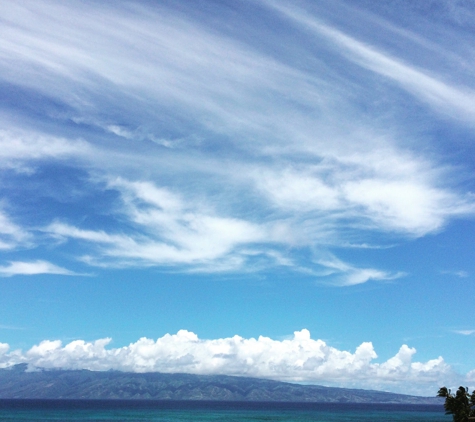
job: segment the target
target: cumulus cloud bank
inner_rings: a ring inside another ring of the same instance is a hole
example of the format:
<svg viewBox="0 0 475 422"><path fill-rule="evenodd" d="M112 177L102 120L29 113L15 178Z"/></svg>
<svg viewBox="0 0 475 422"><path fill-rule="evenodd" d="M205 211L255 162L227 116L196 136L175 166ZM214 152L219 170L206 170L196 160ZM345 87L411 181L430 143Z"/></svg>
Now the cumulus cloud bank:
<svg viewBox="0 0 475 422"><path fill-rule="evenodd" d="M312 339L308 330L295 331L292 339L276 340L262 336L247 339L239 336L212 340L201 339L192 332L181 330L175 335L167 334L156 340L142 338L126 347L108 348L111 338L100 339L92 342L76 340L64 345L58 340L45 340L26 351L9 351L8 344L0 344L0 366L4 367L23 362L29 363L30 369L39 368L85 369L102 371L111 369L125 371L206 374L220 374L255 377L294 382L317 383L375 388L389 388L394 391L403 383L407 386L414 383L414 391L420 392L421 387L449 381L452 376L452 368L440 357L424 362L412 361L416 350L404 344L394 356L383 363L374 362L378 356L371 342L364 342L353 352L338 349L328 345L325 341ZM428 389L428 394L434 393Z"/></svg>

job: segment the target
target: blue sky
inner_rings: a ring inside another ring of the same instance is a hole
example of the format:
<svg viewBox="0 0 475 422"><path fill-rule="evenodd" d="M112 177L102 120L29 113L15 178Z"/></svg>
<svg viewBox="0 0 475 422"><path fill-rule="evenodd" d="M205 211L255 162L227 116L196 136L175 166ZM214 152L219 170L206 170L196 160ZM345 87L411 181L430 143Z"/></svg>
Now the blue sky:
<svg viewBox="0 0 475 422"><path fill-rule="evenodd" d="M475 76L475 6L463 0L307 1L169 1L106 2L72 1L0 2L0 189L0 368L26 361L30 366L244 375L298 382L380 389L431 395L441 386L475 385L473 297L475 218Z"/></svg>

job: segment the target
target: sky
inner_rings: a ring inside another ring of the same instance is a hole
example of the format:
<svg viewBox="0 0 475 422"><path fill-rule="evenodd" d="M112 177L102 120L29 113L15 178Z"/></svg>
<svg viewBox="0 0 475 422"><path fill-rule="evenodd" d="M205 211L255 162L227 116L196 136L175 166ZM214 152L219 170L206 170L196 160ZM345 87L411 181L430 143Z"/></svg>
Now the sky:
<svg viewBox="0 0 475 422"><path fill-rule="evenodd" d="M373 389L431 396L441 387L475 386L475 259L475 3L467 0L300 0L98 1L0 1L0 368L28 362L30 370L41 368L176 372L260 377L290 382Z"/></svg>

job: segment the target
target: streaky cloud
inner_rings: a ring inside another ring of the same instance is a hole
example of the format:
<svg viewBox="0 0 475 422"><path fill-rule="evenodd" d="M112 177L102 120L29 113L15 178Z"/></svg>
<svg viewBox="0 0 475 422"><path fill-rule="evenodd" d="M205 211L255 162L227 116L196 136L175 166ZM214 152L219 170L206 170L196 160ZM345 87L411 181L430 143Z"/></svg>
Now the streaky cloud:
<svg viewBox="0 0 475 422"><path fill-rule="evenodd" d="M244 244L249 248L252 243L264 242L267 236L265 228L249 222L235 218L217 216L210 210L197 204L183 201L181 197L164 188L160 188L149 182L131 182L120 178L108 181L108 186L119 190L124 205L120 213L128 218L130 222L141 230L135 234L109 234L103 231L95 231L80 229L57 221L43 230L55 237L76 239L98 244L100 253L104 259L116 259L142 265L158 265L171 266L179 264L198 266L209 266L208 271L230 269L234 266L241 266L248 252L239 250Z"/></svg>
<svg viewBox="0 0 475 422"><path fill-rule="evenodd" d="M475 333L475 330L454 330L455 333L460 334L465 336L469 336Z"/></svg>
<svg viewBox="0 0 475 422"><path fill-rule="evenodd" d="M426 103L435 110L458 120L461 119L472 127L475 116L475 91L466 86L453 86L439 78L430 71L411 65L352 37L337 29L323 23L317 19L297 8L286 7L278 3L274 7L278 10L282 11L285 15L314 30L316 34L323 36L331 40L341 48L342 53L350 60L365 68L390 79L420 100Z"/></svg>
<svg viewBox="0 0 475 422"><path fill-rule="evenodd" d="M39 260L29 262L19 261L11 261L8 265L0 266L0 277L11 277L17 275L34 275L45 274L68 275L79 275L79 274L53 264L47 261Z"/></svg>
<svg viewBox="0 0 475 422"><path fill-rule="evenodd" d="M405 276L406 274L402 272L392 273L387 272L371 268L359 268L344 262L331 254L322 254L316 261L316 263L324 268L325 275L332 276L330 279L333 284L344 286L351 286L365 283L371 280L384 281L394 280Z"/></svg>
<svg viewBox="0 0 475 422"><path fill-rule="evenodd" d="M38 229L37 224L13 221L9 208L0 227L0 249L11 250L29 240L33 246L44 233L56 247L58 240L76 244L75 257L84 264L101 267L170 267L185 272L247 271L282 267L317 275L342 286L397 279L403 273L327 259L331 248L366 243L375 234L404 240L441 232L451 220L475 214L475 198L451 179L456 169L439 157L426 155L407 145L419 142L410 122L407 127L384 107L367 112L354 100L364 93L363 103L374 103L379 92L371 93L372 83L343 70L348 62L355 64L373 81L375 73L390 81L384 94L394 93L394 83L441 114L449 109L466 122L474 115L472 89L444 82L444 77L365 42L295 7L261 2L256 3L281 24L283 33L261 26L248 36L162 4L120 2L113 4L47 1L41 4L29 1L5 6L4 33L0 47L2 83L21 91L27 99L36 98L35 106L5 107L0 116L5 128L0 133L0 160L3 166L33 178L36 172L56 163L87 174L73 192L112 192L118 197L108 214L109 225L98 227L78 218L64 216L52 207ZM305 33L309 30L324 43L289 44L284 30ZM301 252L324 251L312 260L306 260ZM341 66L329 66L326 59L329 53Z"/></svg>
<svg viewBox="0 0 475 422"><path fill-rule="evenodd" d="M9 250L14 249L18 247L27 245L31 242L32 238L31 234L21 226L13 222L10 217L5 212L0 209L0 250Z"/></svg>

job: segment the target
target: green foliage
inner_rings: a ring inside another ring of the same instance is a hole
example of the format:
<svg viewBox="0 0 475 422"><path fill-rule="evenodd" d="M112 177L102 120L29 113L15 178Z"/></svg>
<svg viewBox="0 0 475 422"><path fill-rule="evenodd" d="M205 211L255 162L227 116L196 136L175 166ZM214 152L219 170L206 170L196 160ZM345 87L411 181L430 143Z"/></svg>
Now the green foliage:
<svg viewBox="0 0 475 422"><path fill-rule="evenodd" d="M438 392L438 397L445 397L444 407L447 414L452 414L454 422L468 422L470 418L475 417L475 409L472 408L475 406L475 389L470 396L467 388L460 386L455 395L451 393L451 390L444 387L440 388Z"/></svg>

